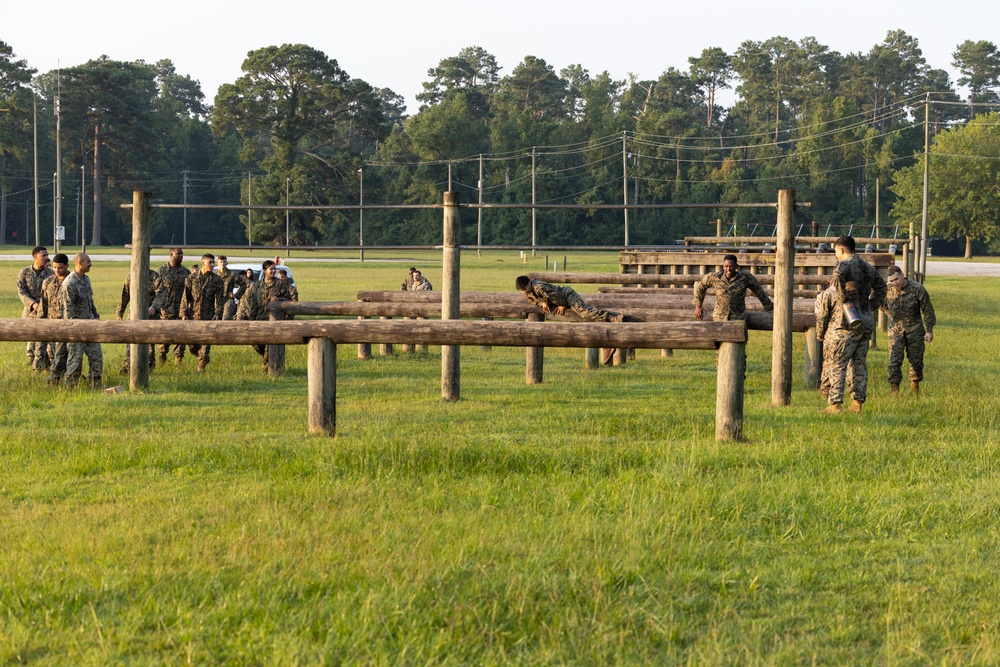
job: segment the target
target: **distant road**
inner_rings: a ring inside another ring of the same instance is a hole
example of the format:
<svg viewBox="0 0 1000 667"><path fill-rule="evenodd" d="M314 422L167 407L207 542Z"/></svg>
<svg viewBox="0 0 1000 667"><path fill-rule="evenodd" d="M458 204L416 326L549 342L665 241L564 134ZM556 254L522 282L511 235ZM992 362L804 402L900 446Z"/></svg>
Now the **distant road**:
<svg viewBox="0 0 1000 667"><path fill-rule="evenodd" d="M1000 263L978 263L954 261L927 261L927 274L931 276L961 276L1000 277Z"/></svg>

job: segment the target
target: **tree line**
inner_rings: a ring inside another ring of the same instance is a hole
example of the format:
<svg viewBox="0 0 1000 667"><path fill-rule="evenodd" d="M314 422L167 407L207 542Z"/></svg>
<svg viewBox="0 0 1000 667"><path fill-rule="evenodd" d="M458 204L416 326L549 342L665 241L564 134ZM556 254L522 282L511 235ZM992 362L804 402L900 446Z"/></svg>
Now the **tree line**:
<svg viewBox="0 0 1000 667"><path fill-rule="evenodd" d="M816 224L821 232L871 234L878 219L882 236L902 235L919 208L925 121L932 141L932 231L983 245L994 237L998 220L987 202L955 215L961 195L946 190L974 183L996 201L997 121L1000 53L990 41L964 41L952 53L958 81L927 63L915 38L897 29L865 53L840 54L812 38L745 41L731 54L713 46L688 59L687 68L668 67L656 80L617 79L573 64L558 71L540 57L527 56L506 75L494 56L480 46L467 47L428 70L416 112L407 114L401 95L348 75L332 57L306 45L269 46L248 53L238 79L222 85L209 105L198 82L166 60L123 62L103 57L63 70L38 73L0 40L0 235L4 242L34 242L33 138L37 105L42 241L51 240L56 145L55 106L58 98L63 185L62 221L72 242L75 191L91 245L118 245L130 239L130 218L119 209L138 188L164 203L321 206L391 204L437 204L446 188L459 191L466 202L513 203L573 204L583 208L539 211L538 244L623 244L622 212L585 207L601 204L745 203L775 201L778 189L793 188L813 206L800 222ZM155 243L228 244L285 242L285 212L220 211L189 211L155 210L153 236ZM718 216L739 234L769 231L774 217L759 209L631 210L630 244L664 244L688 234L705 234ZM439 243L440 215L430 210L365 211L365 244ZM296 211L291 214L291 244L358 244L358 211ZM483 244L525 244L531 241L531 211L493 208L484 212ZM463 239L475 238L475 216L463 216ZM718 97L731 88L733 104L723 107ZM970 91L964 100L956 91L956 84Z"/></svg>

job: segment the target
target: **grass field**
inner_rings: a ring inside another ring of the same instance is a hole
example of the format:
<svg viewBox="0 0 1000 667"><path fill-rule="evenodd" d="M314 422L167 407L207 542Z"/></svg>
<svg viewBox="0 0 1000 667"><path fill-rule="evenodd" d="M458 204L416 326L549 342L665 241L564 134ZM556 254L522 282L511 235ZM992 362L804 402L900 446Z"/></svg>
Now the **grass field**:
<svg viewBox="0 0 1000 667"><path fill-rule="evenodd" d="M796 336L793 406L770 408L770 335L752 331L748 354L745 443L714 442L715 375L711 351L677 351L671 359L646 350L625 367L585 371L582 350L546 350L544 384L525 386L523 349L462 349L462 401L451 405L440 400L440 352L358 361L353 345L338 347L338 436L305 435L305 350L289 347L287 376L273 381L261 375L257 356L247 347L215 347L208 373L196 374L193 360L153 371L150 394L117 396L49 388L26 367L22 344L0 343L0 664L75 665L134 664L1000 664L1000 492L997 321L1000 281L933 277L928 283L940 322L929 350L924 392L891 399L885 379L885 340L870 355L870 397L863 416L820 417L820 397L801 386L802 341ZM440 287L440 254L427 252L395 260L365 253L372 262L292 262L303 300L349 300L358 289L396 289L412 263ZM465 290L512 290L516 274L543 268L541 255L524 264L512 253L464 254L461 281ZM103 317L112 317L127 265L97 262L91 274ZM0 264L0 317L20 316L13 280L25 261ZM569 270L618 270L614 254L571 253ZM128 384L118 373L124 347L105 345L105 384Z"/></svg>

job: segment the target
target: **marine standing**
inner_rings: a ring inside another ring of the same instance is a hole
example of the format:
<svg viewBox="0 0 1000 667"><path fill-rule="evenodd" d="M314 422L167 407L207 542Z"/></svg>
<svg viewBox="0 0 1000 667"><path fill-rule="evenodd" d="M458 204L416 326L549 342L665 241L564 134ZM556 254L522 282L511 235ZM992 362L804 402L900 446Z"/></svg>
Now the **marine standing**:
<svg viewBox="0 0 1000 667"><path fill-rule="evenodd" d="M215 260L214 255L206 253L202 256L199 272L191 274L185 281L181 307L182 319L187 320L222 320L225 302L223 279L213 271ZM197 371L204 371L210 360L211 345L190 345L189 351L198 358Z"/></svg>
<svg viewBox="0 0 1000 667"><path fill-rule="evenodd" d="M63 319L100 319L94 303L91 282L86 274L90 271L92 263L88 255L81 252L74 256L74 272L67 277L63 284ZM89 384L93 389L101 386L103 367L102 349L100 343L69 342L67 348L66 387L76 387L82 372L83 359L86 354L88 362L88 376Z"/></svg>
<svg viewBox="0 0 1000 667"><path fill-rule="evenodd" d="M760 301L766 312L773 312L773 304L758 280L750 273L739 270L737 256L728 253L724 258L722 271L706 275L696 286L693 300L695 320L701 320L703 315L702 306L708 288L715 288L715 302L713 316L713 321L744 320L746 309L745 299L747 290L751 291Z"/></svg>
<svg viewBox="0 0 1000 667"><path fill-rule="evenodd" d="M874 313L883 303L887 289L886 282L874 267L855 254L855 240L849 236L841 236L834 242L834 249L838 263L833 274L833 283L836 289L831 329L823 336L824 349L830 345L830 391L828 399L829 406L822 412L830 414L838 414L842 412L848 366L851 365L851 383L852 403L845 411L860 413L865 402L868 377L867 362L868 342L874 329Z"/></svg>
<svg viewBox="0 0 1000 667"><path fill-rule="evenodd" d="M291 301L291 296L288 291L288 282L276 278L276 266L272 260L265 260L262 265L261 278L252 284L240 300L237 312L237 320L269 320L268 306L272 303L279 301ZM253 345L254 350L263 358L263 372L268 373L268 356L267 345Z"/></svg>
<svg viewBox="0 0 1000 667"><path fill-rule="evenodd" d="M936 324L935 312L926 288L917 282L907 280L898 266L890 266L887 272L888 293L881 309L890 318L888 374L892 395L898 395L902 376L901 371L904 353L909 362L910 391L919 394L919 385L923 378L925 344L933 340L933 329Z"/></svg>
<svg viewBox="0 0 1000 667"><path fill-rule="evenodd" d="M171 248L168 261L157 270L165 295L160 306L159 315L161 320L175 320L180 319L180 306L184 290L184 282L192 272L183 265L184 254L182 248ZM173 344L174 364L180 364L184 355L184 346L180 344ZM165 364L169 345L161 343L158 347L158 358L160 364Z"/></svg>
<svg viewBox="0 0 1000 667"><path fill-rule="evenodd" d="M43 246L36 246L32 251L32 264L20 271L16 279L16 286L18 295L24 306L22 313L22 318L39 318L41 311L42 283L53 274L53 270L48 266L49 258L47 248ZM37 373L49 367L50 362L47 349L48 344L44 342L29 342L26 347L26 354L28 363Z"/></svg>
<svg viewBox="0 0 1000 667"><path fill-rule="evenodd" d="M236 306L234 295L238 286L238 274L228 269L228 257L221 254L218 258L218 264L219 268L217 274L223 281L223 294L224 298L223 317L224 320L231 320L235 318Z"/></svg>
<svg viewBox="0 0 1000 667"><path fill-rule="evenodd" d="M159 312L167 293L163 290L159 275L156 271L150 269L148 275L148 300L147 319L152 320L159 320ZM116 312L116 320L124 319L125 311L130 302L130 273L125 279ZM131 345L125 345L125 356L121 373L128 376L130 369L130 353ZM155 346L149 345L149 370L155 368L156 361Z"/></svg>
<svg viewBox="0 0 1000 667"><path fill-rule="evenodd" d="M42 285L42 310L40 317L48 319L62 319L63 313L63 285L68 275L68 257L62 253L57 253L52 259L53 275L45 279ZM57 386L61 383L66 372L68 348L66 342L53 342L50 349L52 354L50 372L47 380L50 385Z"/></svg>

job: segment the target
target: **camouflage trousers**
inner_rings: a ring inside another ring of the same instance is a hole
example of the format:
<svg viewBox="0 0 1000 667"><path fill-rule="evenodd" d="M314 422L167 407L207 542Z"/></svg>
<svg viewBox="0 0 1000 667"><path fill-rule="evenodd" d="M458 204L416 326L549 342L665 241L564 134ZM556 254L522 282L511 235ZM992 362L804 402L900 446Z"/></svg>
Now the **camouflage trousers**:
<svg viewBox="0 0 1000 667"><path fill-rule="evenodd" d="M902 380L902 365L904 357L904 353L909 362L909 380L919 382L923 380L923 374L925 343L924 339L925 331L921 324L913 327L903 328L892 327L889 332L889 346L888 377L890 384L900 384Z"/></svg>
<svg viewBox="0 0 1000 667"><path fill-rule="evenodd" d="M577 315L581 320L588 321L619 322L623 321L623 315L609 311L589 306L580 298L570 298L569 309Z"/></svg>
<svg viewBox="0 0 1000 667"><path fill-rule="evenodd" d="M48 381L53 384L58 384L62 379L66 372L68 360L68 343L62 342L51 343L50 351L52 359Z"/></svg>
<svg viewBox="0 0 1000 667"><path fill-rule="evenodd" d="M830 391L828 399L829 404L843 404L848 371L850 367L851 381L851 392L854 399L861 403L865 402L868 378L867 357L872 326L862 326L854 330L836 328L828 332L824 341L824 356L829 359L829 373Z"/></svg>
<svg viewBox="0 0 1000 667"><path fill-rule="evenodd" d="M223 317L223 320L235 320L237 308L237 305L234 299L230 298L225 301Z"/></svg>
<svg viewBox="0 0 1000 667"><path fill-rule="evenodd" d="M72 342L67 344L68 350L66 372L66 386L75 387L81 377L84 356L86 355L89 368L88 378L92 384L100 383L103 373L103 357L100 343L90 343Z"/></svg>
<svg viewBox="0 0 1000 667"><path fill-rule="evenodd" d="M172 346L175 362L178 362L183 359L185 352L185 346L182 344L175 344ZM159 358L165 360L171 346L167 344L156 345ZM175 316L165 315L161 315L159 319L168 320L177 320L181 318Z"/></svg>
<svg viewBox="0 0 1000 667"><path fill-rule="evenodd" d="M828 395L831 387L831 372L833 364L830 358L829 351L832 346L823 345L823 360L820 378L820 393ZM848 370L846 374L846 379L845 392L850 391L851 385L851 375L852 369L850 364L848 364Z"/></svg>
<svg viewBox="0 0 1000 667"><path fill-rule="evenodd" d="M36 371L42 371L50 367L51 361L49 350L49 343L45 342L28 342L26 349L26 353L30 365Z"/></svg>
<svg viewBox="0 0 1000 667"><path fill-rule="evenodd" d="M188 350L190 354L196 357L202 367L206 365L210 362L210 355L211 345L189 345Z"/></svg>

